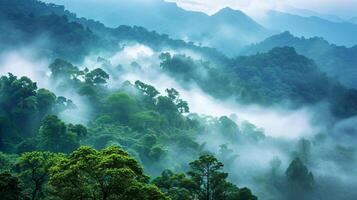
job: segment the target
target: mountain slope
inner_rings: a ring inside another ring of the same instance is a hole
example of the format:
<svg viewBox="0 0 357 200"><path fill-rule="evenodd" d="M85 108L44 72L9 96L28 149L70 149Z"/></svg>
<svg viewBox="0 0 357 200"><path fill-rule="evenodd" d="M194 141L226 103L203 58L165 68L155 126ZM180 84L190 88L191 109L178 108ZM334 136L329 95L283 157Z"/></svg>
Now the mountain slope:
<svg viewBox="0 0 357 200"><path fill-rule="evenodd" d="M38 39L42 44L45 38L47 42L41 45L42 53L46 56L54 58L60 57L74 61L80 61L91 52L115 52L123 48L120 43L129 41L136 42L146 45L155 50L159 50L166 48L192 50L200 53L203 57L207 57L219 60L226 58L215 49L196 46L191 43L187 43L181 40L174 40L165 35L161 35L154 31L150 31L141 27L120 26L116 28L110 28L97 21L77 17L77 15L68 11L62 6L51 4L47 4L37 0L0 0L0 18L2 26L0 28L0 45L1 47L0 52L18 46L33 45Z"/></svg>
<svg viewBox="0 0 357 200"><path fill-rule="evenodd" d="M357 46L349 48L341 46L337 46L329 43L325 40L321 38L316 37L307 39L308 38L299 38L294 36L288 32L284 32L284 33L270 37L262 42L257 44L246 47L242 52L242 53L247 55L252 54L259 52L266 52L275 47L282 47L287 46L294 47L298 53L303 55L309 58L314 60L321 70L327 74L332 77L336 77L340 82L349 87L357 88Z"/></svg>
<svg viewBox="0 0 357 200"><path fill-rule="evenodd" d="M357 44L357 25L350 23L341 23L333 22L317 17L303 17L299 16L276 11L270 11L267 15L266 19L262 23L266 27L274 30L285 31L289 31L293 34L297 36L312 37L322 37L328 41L337 45L352 46Z"/></svg>
<svg viewBox="0 0 357 200"><path fill-rule="evenodd" d="M81 15L86 17L100 20L105 24L114 27L125 24L125 25L140 26L177 38L195 42L207 46L215 47L227 54L231 55L235 55L242 46L261 40L272 34L270 32L246 15L240 11L227 8L222 9L215 14L211 16L204 13L185 10L179 7L174 3L165 2L164 0L151 0L147 1L139 0L130 0L132 1L121 0L103 3L95 1L87 1L85 9L81 3L83 1L71 2L60 0L48 0L48 2L54 2L65 5Z"/></svg>
<svg viewBox="0 0 357 200"><path fill-rule="evenodd" d="M285 12L295 15L298 15L304 17L311 17L315 16L323 19L328 20L332 22L343 22L347 21L343 19L336 15L328 14L324 14L320 13L310 10L306 9L302 9L294 7L290 7L286 8Z"/></svg>
<svg viewBox="0 0 357 200"><path fill-rule="evenodd" d="M10 1L5 1L9 3L2 11L2 19L7 23L2 28L9 31L5 36L17 35L13 37L8 37L0 43L10 48L15 44L19 46L32 42L37 38L43 39L44 34L49 42L44 44L44 47L38 47L42 56L46 56L50 60L58 57L73 60L79 63L88 55L92 54L96 55L106 53L109 57L123 50L121 43L130 41L148 46L158 54L163 53L159 56L161 63L153 63L164 73L176 79L184 86L188 86L192 83L197 84L202 90L215 97L222 99L236 98L238 102L249 104L274 105L289 101L295 106L300 106L327 101L331 104L331 110L339 117L348 117L357 113L357 108L355 104L357 97L355 90L349 90L342 86L319 71L313 62L307 58L298 54L291 48L278 48L261 55L246 56L230 59L221 54L214 49L198 47L180 40L172 40L166 35L160 35L155 32L150 32L143 28L139 27L121 26L117 28L109 28L97 22L80 18L76 18L73 14L66 12L62 9L62 16L52 14L42 15L46 13L50 13L54 6L35 1L20 0ZM166 53L167 49L180 50L186 50L203 55L198 58L192 58L190 53ZM42 4L45 10L30 9L37 4ZM22 9L26 10L29 14L25 15L18 12ZM228 14L232 11L228 10Z"/></svg>

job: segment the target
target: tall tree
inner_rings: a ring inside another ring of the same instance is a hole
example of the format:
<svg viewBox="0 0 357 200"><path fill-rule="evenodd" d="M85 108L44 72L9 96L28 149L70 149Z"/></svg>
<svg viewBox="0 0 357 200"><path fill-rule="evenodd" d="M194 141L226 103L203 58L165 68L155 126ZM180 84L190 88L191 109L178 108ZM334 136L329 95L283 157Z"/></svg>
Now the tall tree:
<svg viewBox="0 0 357 200"><path fill-rule="evenodd" d="M214 156L210 155L203 155L199 157L199 159L194 161L189 164L191 169L188 173L196 184L196 189L197 195L200 200L212 200L214 196L217 196L216 192L220 184L227 178L228 174L221 172L222 168L223 168L223 164L217 160Z"/></svg>
<svg viewBox="0 0 357 200"><path fill-rule="evenodd" d="M308 189L312 189L314 184L314 179L313 175L299 158L295 158L290 164L285 173L287 178L289 182L295 186L304 187L302 188Z"/></svg>

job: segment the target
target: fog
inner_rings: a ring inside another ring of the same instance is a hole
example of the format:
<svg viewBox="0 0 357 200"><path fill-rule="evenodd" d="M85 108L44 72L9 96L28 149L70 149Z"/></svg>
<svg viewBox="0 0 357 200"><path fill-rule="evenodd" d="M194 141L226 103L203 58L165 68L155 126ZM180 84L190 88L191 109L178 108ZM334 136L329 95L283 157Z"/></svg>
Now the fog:
<svg viewBox="0 0 357 200"><path fill-rule="evenodd" d="M266 134L273 137L279 137L293 139L304 137L311 137L322 129L316 124L314 124L314 114L311 108L301 108L297 110L289 110L282 107L264 108L257 105L241 105L232 99L221 101L217 100L206 94L197 86L193 84L188 87L183 87L172 78L167 75L162 73L159 68L160 62L158 57L161 52L155 52L149 47L139 44L127 45L123 50L113 55L109 60L113 66L120 65L127 69L126 73L120 75L119 81L130 80L133 84L137 79L152 85L162 93L165 93L165 89L170 88L176 88L180 93L182 98L188 101L191 112L203 115L216 116L229 116L233 114L238 116L237 123L247 120L260 127L264 128ZM169 52L172 54L185 54L195 59L201 59L200 55L186 50L177 51L166 49L162 52ZM137 62L142 68L138 70L130 70L130 66L132 62ZM89 60L96 60L93 58L88 58L85 63L93 65Z"/></svg>
<svg viewBox="0 0 357 200"><path fill-rule="evenodd" d="M0 56L0 75L4 75L10 72L15 75L19 77L24 76L31 77L31 79L35 81L39 87L49 88L50 86L49 80L46 78L49 74L48 66L50 61L44 58L38 58L35 52L36 52L35 47L24 47L19 49L1 53Z"/></svg>
<svg viewBox="0 0 357 200"><path fill-rule="evenodd" d="M113 65L122 65L126 71L121 75L119 81L128 80L132 82L139 80L154 86L162 93L168 88L174 88L178 90L182 98L188 101L191 113L197 113L202 116L210 116L214 117L229 116L240 126L246 120L263 129L267 138L257 143L237 141L230 141L222 137L221 133L213 132L202 133L196 140L205 143L205 148L219 156L220 152L220 145L227 144L232 151L232 156L226 164L226 168L230 173L230 179L239 185L248 186L258 193L260 198L264 200L264 195L270 193L264 184L271 184L258 181L267 175L272 167L272 163L277 159L280 163L278 171L283 175L290 162L301 150L299 146L301 139L309 139L312 146L305 161L309 168L314 174L317 182L321 179L317 191L317 195L329 199L323 191L335 189L323 180L330 179L340 182L341 187L357 183L356 158L356 154L352 153L348 155L339 151L338 149L350 149L353 153L355 149L356 130L355 126L356 118L352 118L334 123L325 104L321 103L313 106L290 109L284 105L265 108L257 105L241 105L232 99L228 99L224 101L218 100L206 94L196 85L182 86L171 77L160 71L158 56L161 52L156 52L148 47L140 44L133 44L126 47L109 59ZM131 69L130 64L135 61L142 67L138 69ZM166 50L172 54L181 54L182 52ZM200 59L199 54L192 54L196 59ZM350 199L354 194L348 194L345 199ZM352 160L344 160L345 155Z"/></svg>
<svg viewBox="0 0 357 200"><path fill-rule="evenodd" d="M84 62L75 64L82 69L86 67L90 69L101 67L110 74L111 78L108 83L108 88L119 88L124 81L128 80L133 83L137 80L153 85L164 95L166 88L174 88L179 91L182 99L188 101L191 113L196 113L205 118L218 118L222 116L228 116L237 123L240 129L247 120L258 128L262 128L266 138L253 142L248 140L232 141L226 139L218 132L213 129L199 135L196 140L205 144L205 150L216 154L226 165L225 170L229 171L231 181L241 186L248 186L263 200L273 192L269 190L270 179L266 178L271 171L273 162L279 162L278 171L282 177L292 159L301 153L299 143L303 138L311 141L311 146L304 160L313 173L318 184L317 192L325 199L334 199L324 196L324 191L357 185L356 156L356 125L357 118L353 117L336 123L331 123L327 109L323 103L316 105L303 107L296 109L290 109L283 104L278 106L266 107L255 105L242 105L232 99L218 100L205 93L195 83L184 87L174 79L160 70L160 61L158 57L162 52L169 52L173 54L186 54L195 59L201 59L200 54L184 49L179 50L167 49L157 52L145 45L136 43L125 43L123 48L104 58L110 62L109 67L97 62L97 57L106 55L89 55ZM63 120L73 123L86 123L91 120L91 111L86 99L80 96L73 90L59 90L50 80L50 73L47 67L52 61L39 57L34 53L37 47L27 47L0 54L0 74L4 75L9 72L19 76L28 76L40 86L49 89L57 94L72 99L78 108L64 112L60 116ZM231 154L224 157L220 154L222 144L226 144ZM355 194L349 193L345 199L349 199ZM137 63L139 67L133 67L133 62ZM331 184L332 179L338 186ZM248 137L242 130L243 137Z"/></svg>

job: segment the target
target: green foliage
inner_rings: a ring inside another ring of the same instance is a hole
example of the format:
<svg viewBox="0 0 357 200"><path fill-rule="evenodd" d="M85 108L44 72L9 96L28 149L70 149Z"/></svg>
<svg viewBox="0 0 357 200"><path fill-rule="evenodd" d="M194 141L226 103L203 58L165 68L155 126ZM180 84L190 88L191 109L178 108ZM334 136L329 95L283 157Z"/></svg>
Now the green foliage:
<svg viewBox="0 0 357 200"><path fill-rule="evenodd" d="M160 94L153 86L146 84L138 80L135 83L136 88L137 88L145 95L151 98L152 99L156 97L156 96Z"/></svg>
<svg viewBox="0 0 357 200"><path fill-rule="evenodd" d="M17 177L10 173L6 172L2 172L1 174L0 172L0 197L5 200L17 200L28 199L23 195L23 191L22 187L21 182Z"/></svg>
<svg viewBox="0 0 357 200"><path fill-rule="evenodd" d="M11 171L13 166L15 163L18 156L15 154L6 154L2 152L0 152L0 172Z"/></svg>
<svg viewBox="0 0 357 200"><path fill-rule="evenodd" d="M127 94L119 92L120 93L114 93L108 96L105 100L104 105L106 113L108 113L114 120L118 120L120 122L127 123L131 115L138 111L138 105L135 99Z"/></svg>
<svg viewBox="0 0 357 200"><path fill-rule="evenodd" d="M85 74L85 79L86 83L93 84L97 84L95 85L102 84L106 84L108 79L109 79L109 75L103 70L101 68L97 68Z"/></svg>
<svg viewBox="0 0 357 200"><path fill-rule="evenodd" d="M226 136L224 137L230 140L237 140L239 136L240 132L238 125L233 121L229 118L225 116L221 117L219 119L220 132Z"/></svg>
<svg viewBox="0 0 357 200"><path fill-rule="evenodd" d="M22 13L17 11L19 7L26 7L27 4L33 4L37 2L32 0L31 2L24 1L14 3L22 6L14 5L10 4L14 2L7 2L5 7L1 6L2 14L0 17L0 22L3 24L8 24L5 29L2 29L1 34L1 42L3 47L8 49L11 47L29 44L44 35L51 40L47 45L42 45L42 48L39 49L41 54L45 55L52 58L63 57L75 61L79 61L90 52L92 47L98 47L97 43L99 39L89 30L78 23L69 21L67 16L61 15L56 15L49 13L46 15L34 15L34 13L25 14L29 11ZM7 11L3 9L7 7Z"/></svg>
<svg viewBox="0 0 357 200"><path fill-rule="evenodd" d="M211 155L203 155L197 160L190 163L190 171L187 173L188 177L184 174L176 174L169 170L164 170L159 177L155 178L152 182L170 197L174 200L192 199L209 200L257 200L257 197L254 196L248 188L244 188L240 189L235 185L227 181L228 174L221 171L224 165Z"/></svg>
<svg viewBox="0 0 357 200"><path fill-rule="evenodd" d="M320 71L313 61L297 53L293 48L287 47L275 48L267 52L249 56L240 56L220 63L221 67L215 67L210 63L199 60L197 61L189 57L182 55L176 55L172 56L168 53L165 53L160 56L162 70L172 76L183 85L195 83L204 91L213 96L218 98L225 99L232 97L245 104L257 103L263 105L272 105L289 101L294 107L308 104L312 104L323 101L327 101L331 104L330 108L337 117L344 118L355 115L357 109L355 104L356 100L355 90L348 90L333 79L328 77Z"/></svg>
<svg viewBox="0 0 357 200"><path fill-rule="evenodd" d="M19 144L24 140L35 136L41 120L48 114L56 114L68 108L72 105L70 101L63 97L57 97L51 92L45 89L37 89L37 85L28 78L24 77L18 78L10 73L6 76L1 76L0 81L0 150L13 152L17 151L13 147Z"/></svg>
<svg viewBox="0 0 357 200"><path fill-rule="evenodd" d="M36 151L32 152L27 152L21 155L17 164L17 168L19 171L20 176L26 184L27 188L28 196L31 196L32 200L38 199L42 199L45 195L45 184L47 183L49 176L49 171L51 167L61 159L64 155L47 152L41 152Z"/></svg>
<svg viewBox="0 0 357 200"><path fill-rule="evenodd" d="M356 88L357 84L355 77L357 72L353 66L357 63L357 50L356 46L353 47L337 46L335 44L331 44L322 37L310 37L312 38L296 37L288 32L283 32L283 33L270 37L261 42L257 44L248 46L243 51L244 54L254 54L258 52L266 52L276 47L280 47L289 46L294 48L298 53L307 57L314 60L321 71L325 72L329 76L337 79L344 85L348 87Z"/></svg>
<svg viewBox="0 0 357 200"><path fill-rule="evenodd" d="M194 199L194 195L193 195L192 191L194 187L194 182L188 178L185 174L176 174L174 173L170 170L164 170L159 177L156 178L151 182L156 185L164 192L173 200Z"/></svg>
<svg viewBox="0 0 357 200"><path fill-rule="evenodd" d="M48 68L51 70L51 76L55 79L61 79L65 81L72 80L77 80L78 76L81 74L78 68L71 63L65 60L61 59L57 59L52 63L50 64Z"/></svg>
<svg viewBox="0 0 357 200"><path fill-rule="evenodd" d="M82 147L70 154L68 158L62 159L51 171L50 185L54 187L54 193L63 200L78 199L87 199L85 198L106 200L113 199L142 199L153 200L166 199L166 197L162 194L158 188L148 184L148 177L144 174L142 169L135 159L131 157L125 152L119 148L115 147L109 147L101 151L98 151L88 147Z"/></svg>
<svg viewBox="0 0 357 200"><path fill-rule="evenodd" d="M225 183L225 179L229 176L227 175L229 174L221 172L222 167L223 169L223 164L216 159L216 158L211 155L204 155L199 157L199 159L194 161L190 163L191 170L188 173L194 182L195 184L195 192L198 198L202 200L208 200L213 199L222 198L223 191L220 191L221 185Z"/></svg>
<svg viewBox="0 0 357 200"><path fill-rule="evenodd" d="M38 141L39 139L39 145L40 149L49 151L54 152L63 152L68 153L79 147L79 142L82 137L86 136L87 132L86 128L81 125L74 125L70 124L68 126L56 116L47 116L42 122L41 126L39 130Z"/></svg>
<svg viewBox="0 0 357 200"><path fill-rule="evenodd" d="M266 138L265 137L264 130L255 126L254 124L247 122L249 121L245 121L242 123L241 130L243 134L245 134L246 137L251 140L257 142L262 140Z"/></svg>

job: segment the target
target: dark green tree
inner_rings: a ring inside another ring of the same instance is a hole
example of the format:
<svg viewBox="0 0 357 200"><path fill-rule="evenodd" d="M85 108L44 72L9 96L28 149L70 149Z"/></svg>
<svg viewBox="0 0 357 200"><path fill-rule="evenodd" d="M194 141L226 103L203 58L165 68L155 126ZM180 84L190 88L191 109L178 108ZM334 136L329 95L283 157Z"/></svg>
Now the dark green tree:
<svg viewBox="0 0 357 200"><path fill-rule="evenodd" d="M52 76L55 79L62 79L67 80L78 81L78 77L82 74L78 68L69 62L65 60L61 59L56 59L54 62L49 65L49 69L51 70Z"/></svg>
<svg viewBox="0 0 357 200"><path fill-rule="evenodd" d="M146 84L138 80L135 83L135 87L141 91L142 91L144 95L146 95L151 98L153 99L154 98L158 95L160 94L153 86Z"/></svg>
<svg viewBox="0 0 357 200"><path fill-rule="evenodd" d="M119 93L114 93L110 95L106 98L104 104L106 114L107 112L114 120L118 120L120 122L127 123L132 115L136 112L138 111L138 105L136 99L135 99L131 96L125 93Z"/></svg>
<svg viewBox="0 0 357 200"><path fill-rule="evenodd" d="M156 185L166 194L173 200L185 200L194 199L194 195L193 191L195 186L195 183L184 174L176 174L174 173L170 170L164 170L159 177L156 178L151 182Z"/></svg>
<svg viewBox="0 0 357 200"><path fill-rule="evenodd" d="M0 195L1 199L6 200L24 200L26 199L23 193L23 190L21 182L18 178L12 174L8 172L3 172L1 173L0 174Z"/></svg>
<svg viewBox="0 0 357 200"><path fill-rule="evenodd" d="M225 183L225 180L228 176L228 174L221 171L223 167L223 164L217 160L214 156L210 155L203 155L199 157L199 159L194 161L189 164L191 169L188 173L196 185L196 193L197 197L201 200L211 200L218 196L220 192L216 191L221 189L220 186Z"/></svg>
<svg viewBox="0 0 357 200"><path fill-rule="evenodd" d="M313 189L314 183L314 178L312 172L311 173L308 169L299 158L295 158L290 164L285 173L286 176L289 183L290 185L291 183L292 187L297 187L309 190Z"/></svg>
<svg viewBox="0 0 357 200"><path fill-rule="evenodd" d="M103 70L101 68L97 68L85 74L85 79L86 83L97 85L104 84L106 84L108 79L109 79L109 75Z"/></svg>
<svg viewBox="0 0 357 200"><path fill-rule="evenodd" d="M48 90L44 89L39 89L37 92L37 102L39 110L40 113L42 117L46 114L51 113L55 112L54 111L53 109L56 104L57 97L56 96L56 95Z"/></svg>
<svg viewBox="0 0 357 200"><path fill-rule="evenodd" d="M39 145L40 149L55 152L63 152L68 153L79 147L79 141L83 135L86 135L86 131L84 126L78 125L69 125L69 127L55 115L52 115L45 117L41 124L38 137L39 141Z"/></svg>

